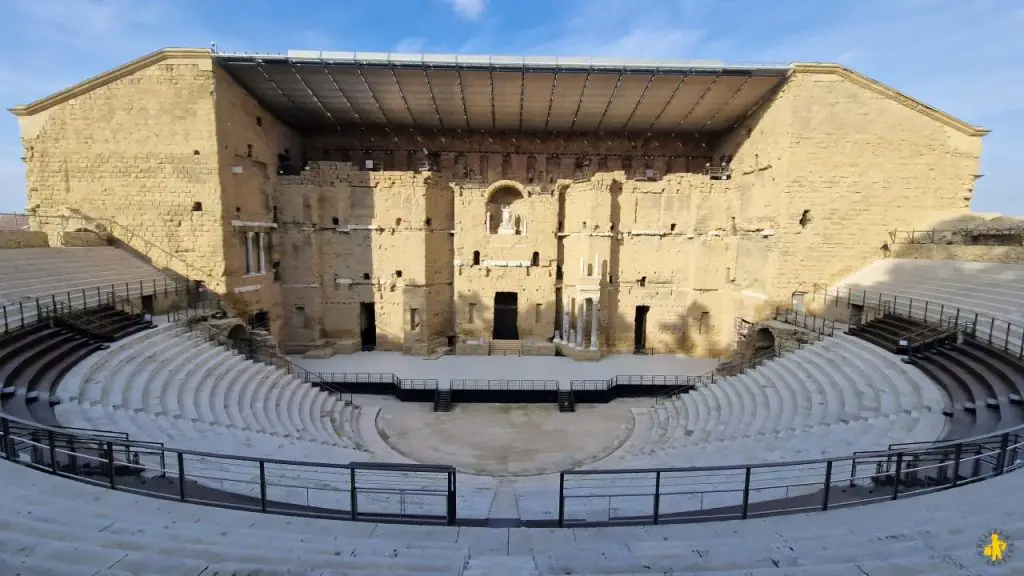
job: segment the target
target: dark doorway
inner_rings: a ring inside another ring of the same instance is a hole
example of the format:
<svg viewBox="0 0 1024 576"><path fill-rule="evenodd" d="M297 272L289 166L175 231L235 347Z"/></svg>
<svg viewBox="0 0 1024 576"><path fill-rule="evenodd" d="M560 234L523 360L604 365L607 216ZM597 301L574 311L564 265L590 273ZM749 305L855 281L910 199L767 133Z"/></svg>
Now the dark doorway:
<svg viewBox="0 0 1024 576"><path fill-rule="evenodd" d="M360 304L360 327L361 349L364 351L371 351L375 349L376 341L375 307L373 302L364 302Z"/></svg>
<svg viewBox="0 0 1024 576"><path fill-rule="evenodd" d="M152 317L155 313L155 295L151 294L149 295L142 295L141 300L141 305L143 313Z"/></svg>
<svg viewBox="0 0 1024 576"><path fill-rule="evenodd" d="M190 307L195 306L200 302L206 300L206 287L203 281L190 281L187 286L187 302Z"/></svg>
<svg viewBox="0 0 1024 576"><path fill-rule="evenodd" d="M268 332L270 332L270 317L268 312L263 310L258 310L249 315L249 328L253 330L258 330Z"/></svg>
<svg viewBox="0 0 1024 576"><path fill-rule="evenodd" d="M650 307L645 305L636 306L634 322L634 351L639 352L643 352L646 347L646 320Z"/></svg>
<svg viewBox="0 0 1024 576"><path fill-rule="evenodd" d="M496 292L494 300L494 314L493 339L498 340L516 340L519 338L518 333L517 321L518 315L517 293L513 292Z"/></svg>

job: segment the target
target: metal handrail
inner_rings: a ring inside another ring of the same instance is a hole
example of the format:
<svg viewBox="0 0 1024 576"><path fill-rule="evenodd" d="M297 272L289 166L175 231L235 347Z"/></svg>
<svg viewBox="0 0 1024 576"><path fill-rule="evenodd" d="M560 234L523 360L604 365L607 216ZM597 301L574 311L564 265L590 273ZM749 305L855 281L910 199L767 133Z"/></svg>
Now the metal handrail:
<svg viewBox="0 0 1024 576"><path fill-rule="evenodd" d="M343 400L351 403L354 397L352 393L347 391L336 383L325 380L321 373L312 372L296 364L290 360L280 355L274 354L266 350L245 350L239 352L249 360L268 365L283 370L289 374L296 375L306 384L318 384L338 394ZM225 332L204 322L186 322L190 331L197 329L205 330L205 334L209 340L230 348L230 339Z"/></svg>
<svg viewBox="0 0 1024 576"><path fill-rule="evenodd" d="M820 298L826 307L837 307L844 306L852 310L854 306L881 308L888 305L887 313L931 324L938 324L949 319L958 324L967 323L971 325L970 335L973 340L990 348L1004 352L1018 359L1024 359L1024 326L1003 320L975 311L922 299L850 287L844 289L836 288L831 289L826 285L812 284L812 299L816 301ZM1011 346L1011 338L1019 338L1019 342Z"/></svg>

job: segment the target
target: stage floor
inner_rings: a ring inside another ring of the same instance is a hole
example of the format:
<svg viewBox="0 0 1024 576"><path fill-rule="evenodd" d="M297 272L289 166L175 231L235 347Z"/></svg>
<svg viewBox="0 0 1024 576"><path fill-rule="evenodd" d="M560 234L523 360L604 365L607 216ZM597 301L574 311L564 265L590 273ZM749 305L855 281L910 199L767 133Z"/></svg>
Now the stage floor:
<svg viewBox="0 0 1024 576"><path fill-rule="evenodd" d="M544 356L509 357L503 356L459 356L449 355L434 359L404 355L398 352L360 352L350 355L340 355L325 359L317 359L294 356L289 357L295 364L312 372L389 373L404 379L436 379L440 382L447 382L453 379L494 379L517 380L549 379L563 381L586 379L606 379L619 375L698 375L712 370L717 364L717 360L668 355L641 356L624 354L608 356L597 362L576 361L566 357Z"/></svg>

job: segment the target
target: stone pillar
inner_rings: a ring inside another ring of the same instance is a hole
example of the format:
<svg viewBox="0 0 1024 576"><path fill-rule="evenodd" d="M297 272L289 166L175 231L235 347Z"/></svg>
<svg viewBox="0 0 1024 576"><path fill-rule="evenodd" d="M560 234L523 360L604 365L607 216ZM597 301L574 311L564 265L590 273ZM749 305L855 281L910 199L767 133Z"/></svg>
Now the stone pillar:
<svg viewBox="0 0 1024 576"><path fill-rule="evenodd" d="M568 295L563 295L562 327L563 342L570 345L572 342L570 338L570 311L571 301Z"/></svg>
<svg viewBox="0 0 1024 576"><path fill-rule="evenodd" d="M579 301L577 308L576 337L574 345L579 348L584 348L585 306L585 300L581 298Z"/></svg>
<svg viewBox="0 0 1024 576"><path fill-rule="evenodd" d="M590 343L590 350L598 350L598 338L599 316L599 301L595 300L594 299L592 307L592 323Z"/></svg>

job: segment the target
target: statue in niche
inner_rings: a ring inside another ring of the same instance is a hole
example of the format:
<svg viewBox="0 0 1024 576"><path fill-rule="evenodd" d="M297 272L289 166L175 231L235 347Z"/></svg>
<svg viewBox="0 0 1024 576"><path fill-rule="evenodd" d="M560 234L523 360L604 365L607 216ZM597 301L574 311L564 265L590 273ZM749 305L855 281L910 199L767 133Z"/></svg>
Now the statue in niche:
<svg viewBox="0 0 1024 576"><path fill-rule="evenodd" d="M506 204L501 206L501 221L498 230L499 234L515 234L515 227L512 221L512 215L510 206Z"/></svg>

